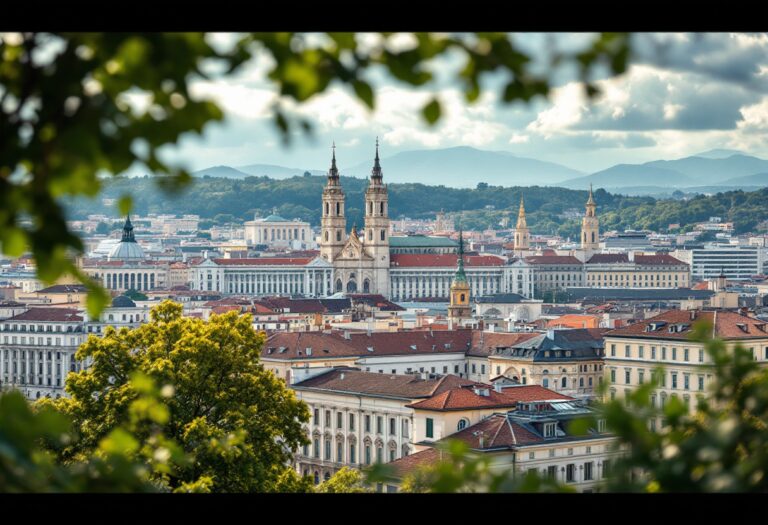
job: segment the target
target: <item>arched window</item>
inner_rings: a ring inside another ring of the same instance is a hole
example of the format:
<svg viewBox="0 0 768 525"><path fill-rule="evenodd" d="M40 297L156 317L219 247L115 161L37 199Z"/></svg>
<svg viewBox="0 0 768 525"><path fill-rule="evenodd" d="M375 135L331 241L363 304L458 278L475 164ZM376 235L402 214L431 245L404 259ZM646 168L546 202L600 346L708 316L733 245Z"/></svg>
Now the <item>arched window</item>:
<svg viewBox="0 0 768 525"><path fill-rule="evenodd" d="M339 230L337 230L336 235L336 239L337 241L341 241L341 231Z"/></svg>
<svg viewBox="0 0 768 525"><path fill-rule="evenodd" d="M326 216L330 214L329 205L330 204L326 202L325 205L325 214Z"/></svg>
<svg viewBox="0 0 768 525"><path fill-rule="evenodd" d="M382 229L380 233L381 242L382 241L384 241L386 237L386 235L385 230Z"/></svg>
<svg viewBox="0 0 768 525"><path fill-rule="evenodd" d="M336 205L336 214L337 216L341 214L341 211L340 202L337 202Z"/></svg>
<svg viewBox="0 0 768 525"><path fill-rule="evenodd" d="M548 378L544 378L542 381L542 385L544 388L548 388L549 384L549 382Z"/></svg>
<svg viewBox="0 0 768 525"><path fill-rule="evenodd" d="M584 378L582 377L580 378L579 379L579 387L582 388L584 387Z"/></svg>
<svg viewBox="0 0 768 525"><path fill-rule="evenodd" d="M329 241L329 232L327 231L325 231L325 241Z"/></svg>
<svg viewBox="0 0 768 525"><path fill-rule="evenodd" d="M319 473L318 471L314 471L314 484L316 485L320 483L320 478Z"/></svg>
<svg viewBox="0 0 768 525"><path fill-rule="evenodd" d="M329 472L326 472L324 476L324 481L328 481L329 480L331 476Z"/></svg>
<svg viewBox="0 0 768 525"><path fill-rule="evenodd" d="M384 202L380 202L380 214L383 215L384 215L385 211L385 206Z"/></svg>
<svg viewBox="0 0 768 525"><path fill-rule="evenodd" d="M467 427L469 423L467 419L465 418L461 418L458 423L457 430L460 431Z"/></svg>
<svg viewBox="0 0 768 525"><path fill-rule="evenodd" d="M341 292L342 290L342 282L339 278L338 280L337 278L335 286L335 291L337 292Z"/></svg>
<svg viewBox="0 0 768 525"><path fill-rule="evenodd" d="M366 293L370 293L370 283L369 279L366 278L363 283L363 292Z"/></svg>
<svg viewBox="0 0 768 525"><path fill-rule="evenodd" d="M346 291L349 293L353 293L357 291L357 286L355 281L354 280L350 280L347 284Z"/></svg>
<svg viewBox="0 0 768 525"><path fill-rule="evenodd" d="M595 240L595 234L594 230L591 234L592 241L594 244Z"/></svg>
<svg viewBox="0 0 768 525"><path fill-rule="evenodd" d="M465 301L465 294L460 294L460 301L463 302Z"/></svg>
<svg viewBox="0 0 768 525"><path fill-rule="evenodd" d="M566 388L567 384L567 380L566 377L563 377L561 380L561 388Z"/></svg>
<svg viewBox="0 0 768 525"><path fill-rule="evenodd" d="M373 202L369 202L369 215L373 215Z"/></svg>

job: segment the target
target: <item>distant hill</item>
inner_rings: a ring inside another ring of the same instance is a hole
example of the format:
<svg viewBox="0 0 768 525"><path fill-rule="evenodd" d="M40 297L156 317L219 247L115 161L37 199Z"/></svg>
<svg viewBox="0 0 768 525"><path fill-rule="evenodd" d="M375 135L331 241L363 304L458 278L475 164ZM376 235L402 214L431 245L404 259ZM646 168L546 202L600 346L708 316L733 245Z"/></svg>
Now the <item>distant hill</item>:
<svg viewBox="0 0 768 525"><path fill-rule="evenodd" d="M528 158L518 157L506 152L485 151L463 146L443 149L406 151L381 160L385 182L404 183L428 180L435 180L446 186L460 188L476 187L478 183L483 182L493 186L508 186L557 183L583 174L584 173L559 164ZM341 170L344 175L358 177L368 177L373 163L369 161Z"/></svg>
<svg viewBox="0 0 768 525"><path fill-rule="evenodd" d="M695 154L693 156L712 159L718 159L727 158L734 155L747 155L746 153L738 150L724 149L718 148Z"/></svg>
<svg viewBox="0 0 768 525"><path fill-rule="evenodd" d="M673 160L661 160L648 162L641 164L620 164L593 174L563 182L560 186L571 188L582 188L591 183L605 188L625 190L630 187L636 187L640 181L644 186L657 186L662 188L679 189L706 186L752 187L763 185L763 178L749 179L745 177L759 174L768 173L768 160L741 154L734 154L727 157L708 157L694 156ZM730 152L729 150L712 150L703 154L720 155Z"/></svg>
<svg viewBox="0 0 768 525"><path fill-rule="evenodd" d="M242 179L249 176L249 174L227 166L216 166L196 171L192 173L192 176L197 177L202 177L206 176L224 178Z"/></svg>
<svg viewBox="0 0 768 525"><path fill-rule="evenodd" d="M764 187L768 186L768 172L764 172L746 176L732 178L723 182L723 185L736 186L740 187L751 186Z"/></svg>
<svg viewBox="0 0 768 525"><path fill-rule="evenodd" d="M574 189L582 189L588 187L590 183L596 186L608 189L613 188L623 188L631 186L637 186L639 182L649 186L657 186L665 188L695 185L696 181L677 171L651 166L647 163L642 165L620 164L585 177L576 178L563 182L558 186Z"/></svg>
<svg viewBox="0 0 768 525"><path fill-rule="evenodd" d="M319 170L296 168L290 168L282 166L266 164L251 164L253 165L242 166L235 168L238 170L252 176L267 176L276 179L284 179L296 176L302 176L307 170L313 175L322 175L326 172Z"/></svg>

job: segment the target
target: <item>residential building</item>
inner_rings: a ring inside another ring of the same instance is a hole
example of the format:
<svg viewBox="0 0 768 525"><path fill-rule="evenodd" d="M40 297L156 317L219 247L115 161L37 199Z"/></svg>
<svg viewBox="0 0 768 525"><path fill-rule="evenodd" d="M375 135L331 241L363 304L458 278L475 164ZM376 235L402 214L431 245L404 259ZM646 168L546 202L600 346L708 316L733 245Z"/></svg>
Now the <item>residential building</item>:
<svg viewBox="0 0 768 525"><path fill-rule="evenodd" d="M585 278L585 285L592 288L685 288L690 286L690 265L666 254L647 255L640 253L631 252L615 254L595 254L584 264Z"/></svg>

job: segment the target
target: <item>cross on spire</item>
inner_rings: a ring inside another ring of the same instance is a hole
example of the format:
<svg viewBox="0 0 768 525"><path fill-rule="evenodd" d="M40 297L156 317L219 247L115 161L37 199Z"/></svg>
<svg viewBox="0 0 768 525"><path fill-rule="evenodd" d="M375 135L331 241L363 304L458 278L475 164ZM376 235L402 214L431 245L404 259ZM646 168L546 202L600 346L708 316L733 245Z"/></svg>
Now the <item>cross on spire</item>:
<svg viewBox="0 0 768 525"><path fill-rule="evenodd" d="M328 173L328 177L331 179L339 179L339 174L338 169L336 165L335 148L336 150L335 141L333 141L332 146L332 161L331 166Z"/></svg>
<svg viewBox="0 0 768 525"><path fill-rule="evenodd" d="M372 171L371 177L379 180L380 181L383 175L380 164L379 151L379 146L378 135L376 138L376 149L374 165Z"/></svg>

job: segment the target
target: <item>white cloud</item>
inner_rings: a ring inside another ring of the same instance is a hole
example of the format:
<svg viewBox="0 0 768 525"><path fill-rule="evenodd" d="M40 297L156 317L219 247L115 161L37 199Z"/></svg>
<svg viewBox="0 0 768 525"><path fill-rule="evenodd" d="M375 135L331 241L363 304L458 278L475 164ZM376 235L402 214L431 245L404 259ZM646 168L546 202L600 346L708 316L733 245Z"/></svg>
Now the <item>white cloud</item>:
<svg viewBox="0 0 768 525"><path fill-rule="evenodd" d="M271 106L277 98L276 94L269 89L251 88L241 85L217 81L200 81L190 85L190 96L197 100L212 98L226 113L249 119L263 119L271 116Z"/></svg>
<svg viewBox="0 0 768 525"><path fill-rule="evenodd" d="M553 106L539 113L535 120L528 125L527 129L545 136L550 137L555 133L576 124L581 120L582 114L586 109L583 88L579 83L573 82L555 90L552 97Z"/></svg>
<svg viewBox="0 0 768 525"><path fill-rule="evenodd" d="M509 141L510 144L517 144L528 143L530 139L531 138L527 135L523 134L515 134L517 133L513 134Z"/></svg>

